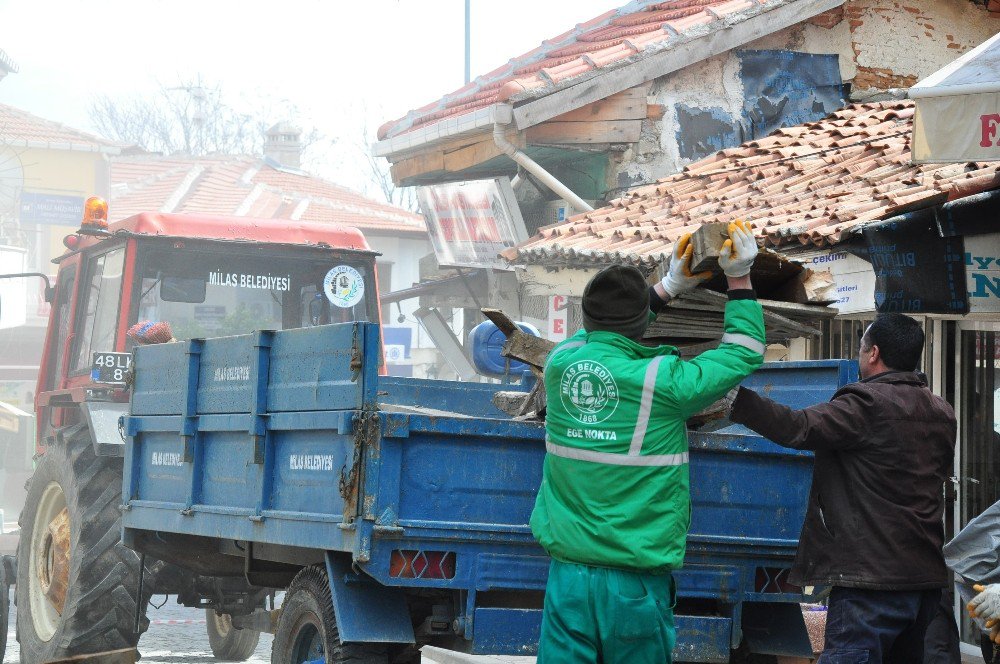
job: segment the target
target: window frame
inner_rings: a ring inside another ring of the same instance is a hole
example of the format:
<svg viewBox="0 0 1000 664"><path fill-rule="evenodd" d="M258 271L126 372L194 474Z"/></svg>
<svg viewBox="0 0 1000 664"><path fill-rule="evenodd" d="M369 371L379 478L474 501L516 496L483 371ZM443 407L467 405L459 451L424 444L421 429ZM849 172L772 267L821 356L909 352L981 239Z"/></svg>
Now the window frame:
<svg viewBox="0 0 1000 664"><path fill-rule="evenodd" d="M114 252L119 250L122 254L122 275L119 283L115 309L116 313L114 324L113 346L110 350L117 348L119 323L122 315L121 306L127 268L126 244L122 243L105 248L90 255L85 258L86 265L81 270L87 285L86 291L78 294L75 318L76 327L67 370L67 377L89 374L92 369L90 359L82 356L84 336L84 328L88 314L91 292L91 286L95 271L96 262ZM92 328L88 340L92 351L93 337ZM91 325L97 322L96 312ZM100 307L100 298L96 306ZM102 283L103 281L103 265L102 267ZM103 287L99 292L103 293Z"/></svg>

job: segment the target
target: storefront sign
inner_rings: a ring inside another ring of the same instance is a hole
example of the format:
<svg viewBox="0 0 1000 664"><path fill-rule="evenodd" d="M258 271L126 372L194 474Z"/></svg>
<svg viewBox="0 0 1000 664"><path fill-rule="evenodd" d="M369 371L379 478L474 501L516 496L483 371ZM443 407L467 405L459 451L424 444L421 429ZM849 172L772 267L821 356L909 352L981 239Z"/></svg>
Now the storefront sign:
<svg viewBox="0 0 1000 664"><path fill-rule="evenodd" d="M838 299L832 306L837 308L840 314L874 311L875 275L870 264L866 261L845 251L827 251L812 256L802 261L803 265L816 271L827 270L833 275Z"/></svg>
<svg viewBox="0 0 1000 664"><path fill-rule="evenodd" d="M20 213L19 218L22 223L76 227L80 225L83 213L84 197L41 193L22 192L20 199Z"/></svg>
<svg viewBox="0 0 1000 664"><path fill-rule="evenodd" d="M470 181L423 187L418 187L418 198L421 210L426 220L431 240L439 265L450 267L466 267L510 269L498 254L527 238L524 222L508 177L489 180Z"/></svg>
<svg viewBox="0 0 1000 664"><path fill-rule="evenodd" d="M567 308L568 298L561 295L556 295L548 297L548 321L547 325L546 338L551 341L564 341L567 337L568 312Z"/></svg>
<svg viewBox="0 0 1000 664"><path fill-rule="evenodd" d="M971 235L964 237L966 280L970 312L975 313L991 313L1000 312L1000 234Z"/></svg>

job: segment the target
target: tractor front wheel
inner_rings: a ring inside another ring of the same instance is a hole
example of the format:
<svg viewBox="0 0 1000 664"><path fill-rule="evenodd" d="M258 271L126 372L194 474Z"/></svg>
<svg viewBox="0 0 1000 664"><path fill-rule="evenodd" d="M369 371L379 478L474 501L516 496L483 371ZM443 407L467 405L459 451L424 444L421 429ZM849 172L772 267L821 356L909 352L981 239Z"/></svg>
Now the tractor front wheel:
<svg viewBox="0 0 1000 664"><path fill-rule="evenodd" d="M85 425L72 425L58 432L57 443L49 446L37 464L19 521L21 527L16 581L17 629L21 662L29 664L137 646L139 636L134 627L140 557L120 543L120 510L122 487L122 458L96 456ZM141 632L148 625L143 610Z"/></svg>

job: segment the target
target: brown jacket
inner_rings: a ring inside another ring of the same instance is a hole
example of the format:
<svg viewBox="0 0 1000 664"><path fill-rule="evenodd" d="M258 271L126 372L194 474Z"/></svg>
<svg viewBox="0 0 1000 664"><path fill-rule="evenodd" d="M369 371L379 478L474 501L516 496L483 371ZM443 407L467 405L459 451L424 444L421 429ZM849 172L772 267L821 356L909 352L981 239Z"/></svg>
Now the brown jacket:
<svg viewBox="0 0 1000 664"><path fill-rule="evenodd" d="M842 387L829 402L796 411L741 387L734 403L731 418L781 446L815 451L813 482L797 554L789 580L798 585L829 585L888 590L916 590L947 586L948 578L943 558L943 484L951 474L956 436L956 420L952 406L929 390L920 374L892 371Z"/></svg>

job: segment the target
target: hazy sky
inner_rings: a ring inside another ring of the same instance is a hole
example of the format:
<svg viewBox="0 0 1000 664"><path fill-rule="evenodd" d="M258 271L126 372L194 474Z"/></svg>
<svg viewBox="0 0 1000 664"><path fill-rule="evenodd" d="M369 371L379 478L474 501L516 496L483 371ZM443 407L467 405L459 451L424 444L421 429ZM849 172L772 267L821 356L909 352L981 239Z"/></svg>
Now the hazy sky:
<svg viewBox="0 0 1000 664"><path fill-rule="evenodd" d="M131 0L0 0L0 45L21 69L0 82L0 101L78 128L92 131L87 110L95 94L122 95L154 91L162 84L170 85L202 75L204 81L220 83L226 96L234 100L264 97L276 104L288 99L300 110L300 121L340 140L340 148L316 166L325 175L359 188L357 157L348 148L366 122L372 131L386 121L433 100L463 85L464 0L364 0L360 1L258 0ZM487 72L556 35L626 0L472 0L472 75Z"/></svg>

